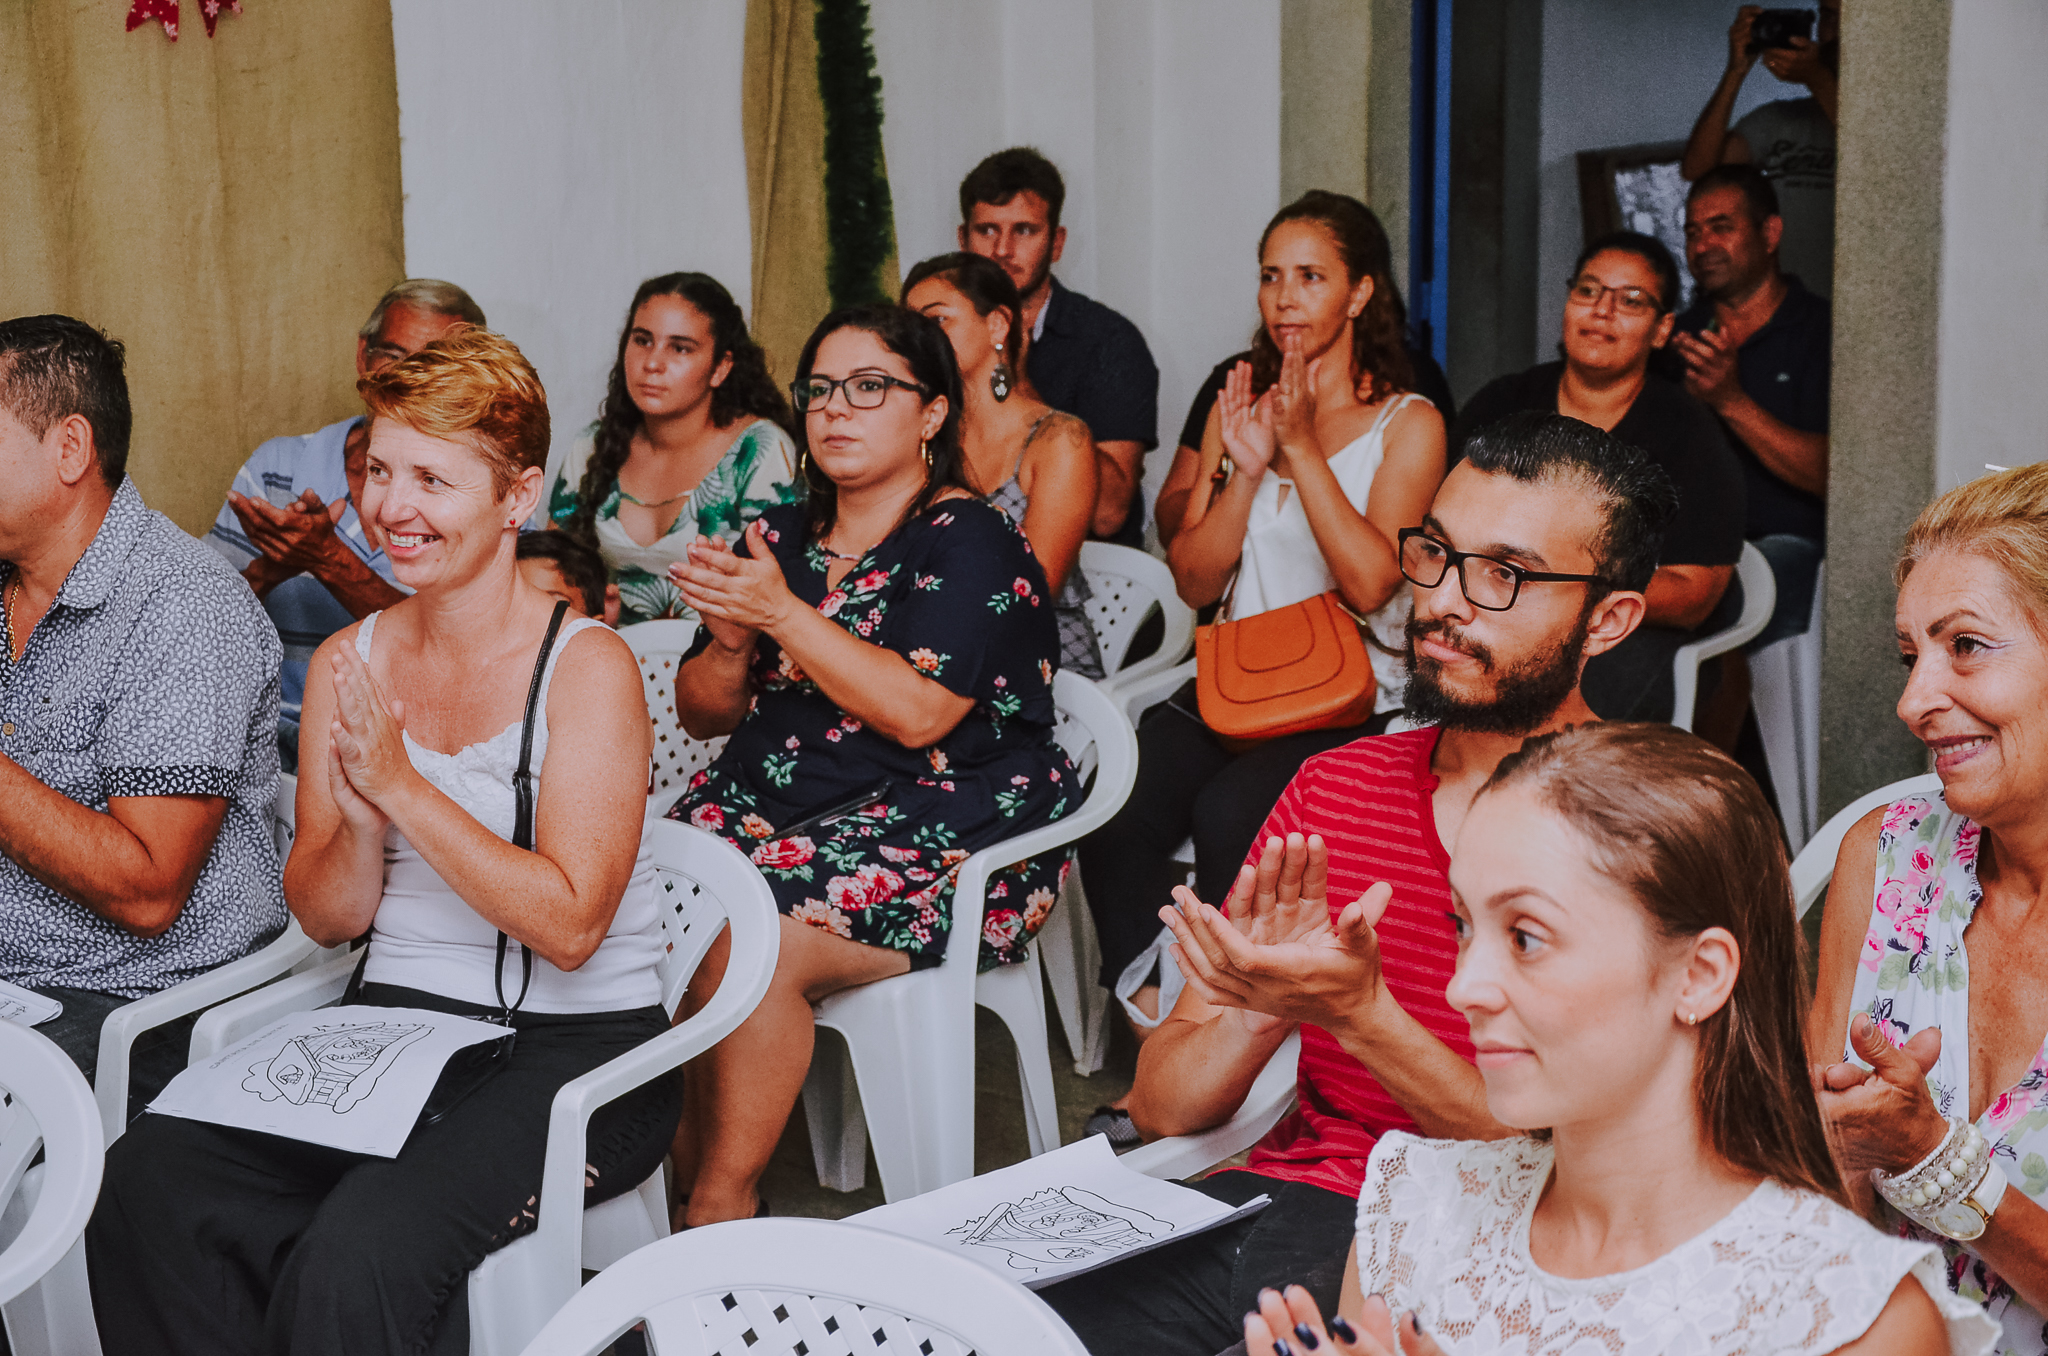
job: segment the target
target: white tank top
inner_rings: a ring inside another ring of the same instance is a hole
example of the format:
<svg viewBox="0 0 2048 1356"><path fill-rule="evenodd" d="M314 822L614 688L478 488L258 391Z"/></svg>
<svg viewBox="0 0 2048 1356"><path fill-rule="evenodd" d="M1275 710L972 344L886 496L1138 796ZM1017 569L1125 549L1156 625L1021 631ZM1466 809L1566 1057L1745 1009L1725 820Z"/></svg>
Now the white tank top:
<svg viewBox="0 0 2048 1356"><path fill-rule="evenodd" d="M385 841L384 893L374 919L364 981L418 989L467 1003L497 1007L495 972L498 929L462 900L393 825ZM536 954L524 1010L549 1013L585 1013L627 1010L661 1003L658 966L663 950L649 836L644 828L637 861L608 933L596 952L576 971L564 972ZM405 735L405 747L415 770L491 832L510 842L517 817L512 779L518 765L523 719L490 739L447 754L422 747ZM537 798L548 744L547 696L557 662L575 633L602 623L578 617L563 626L544 671L530 759ZM520 945L515 940L507 948L503 981L506 1000L516 1000L521 980ZM368 664L377 613L363 620L355 643L359 654Z"/></svg>
<svg viewBox="0 0 2048 1356"><path fill-rule="evenodd" d="M1304 601L1338 587L1320 549L1293 482L1268 474L1259 485L1251 507L1228 615L1244 618ZM1366 432L1326 459L1347 500L1362 514L1365 510L1372 484L1384 457L1384 433L1393 416L1412 402L1428 403L1425 397L1409 392L1387 403ZM1397 652L1405 648L1405 628L1411 604L1408 590L1402 586L1369 620L1373 634ZM1375 710L1399 710L1407 676L1402 658L1368 647L1379 688ZM1281 485L1290 486L1284 504L1281 500Z"/></svg>

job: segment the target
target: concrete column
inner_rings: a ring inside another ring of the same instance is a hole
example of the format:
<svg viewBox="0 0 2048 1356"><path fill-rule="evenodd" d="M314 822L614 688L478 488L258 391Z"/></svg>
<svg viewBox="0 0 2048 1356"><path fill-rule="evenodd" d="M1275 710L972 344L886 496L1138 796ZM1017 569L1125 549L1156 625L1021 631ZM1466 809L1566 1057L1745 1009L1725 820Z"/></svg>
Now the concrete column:
<svg viewBox="0 0 2048 1356"><path fill-rule="evenodd" d="M1893 658L1891 566L1904 532L1935 490L1941 347L1945 142L1956 134L1950 126L1950 5L1947 0L1858 0L1844 7L1838 172L1828 547L1822 677L1820 809L1823 819L1866 790L1925 770L1925 752L1894 716L1904 676Z"/></svg>

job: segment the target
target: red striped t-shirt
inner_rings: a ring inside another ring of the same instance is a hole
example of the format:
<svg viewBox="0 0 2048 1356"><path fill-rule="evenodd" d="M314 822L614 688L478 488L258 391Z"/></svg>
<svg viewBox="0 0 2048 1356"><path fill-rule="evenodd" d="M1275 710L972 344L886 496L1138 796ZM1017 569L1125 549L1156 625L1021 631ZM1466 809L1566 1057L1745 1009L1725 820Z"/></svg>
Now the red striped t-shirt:
<svg viewBox="0 0 2048 1356"><path fill-rule="evenodd" d="M1253 860L1269 835L1320 833L1329 851L1329 905L1334 916L1377 881L1392 884L1393 898L1377 930L1385 985L1401 1006L1435 1037L1467 1061L1474 1059L1466 1021L1444 999L1456 962L1456 939L1448 914L1452 904L1447 877L1448 858L1436 831L1431 798L1438 781L1429 766L1439 731L1434 727L1359 740L1308 760L1283 793L1253 847ZM1355 1197L1362 1188L1369 1156L1379 1137L1388 1130L1417 1130L1415 1122L1369 1072L1320 1027L1302 1026L1297 1109L1277 1124L1249 1155L1248 1170L1282 1180L1305 1182Z"/></svg>

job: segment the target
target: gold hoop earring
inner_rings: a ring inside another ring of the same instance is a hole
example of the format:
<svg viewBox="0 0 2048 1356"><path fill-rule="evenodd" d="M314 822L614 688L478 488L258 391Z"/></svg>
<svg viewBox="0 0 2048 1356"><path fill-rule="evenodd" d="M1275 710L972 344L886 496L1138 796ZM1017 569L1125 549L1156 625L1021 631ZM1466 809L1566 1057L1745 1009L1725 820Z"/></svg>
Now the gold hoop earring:
<svg viewBox="0 0 2048 1356"><path fill-rule="evenodd" d="M933 469L933 459L929 449L928 440L920 439L920 453L927 470L928 477Z"/></svg>

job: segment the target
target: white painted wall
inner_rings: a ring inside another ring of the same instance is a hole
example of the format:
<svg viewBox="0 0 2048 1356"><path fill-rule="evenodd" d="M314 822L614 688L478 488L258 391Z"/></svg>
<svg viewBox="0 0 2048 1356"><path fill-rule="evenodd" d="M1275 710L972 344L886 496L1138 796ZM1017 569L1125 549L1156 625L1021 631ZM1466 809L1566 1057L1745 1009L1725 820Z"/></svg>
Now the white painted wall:
<svg viewBox="0 0 2048 1356"><path fill-rule="evenodd" d="M1065 255L1056 270L1063 282L1121 311L1143 331L1161 372L1158 452L1148 459L1148 490L1155 495L1198 383L1218 361L1241 348L1256 324L1256 236L1279 205L1280 0L870 0L885 106L884 136L901 264L957 248L958 182L985 155L1014 144L1034 144L1059 166L1067 186Z"/></svg>
<svg viewBox="0 0 2048 1356"><path fill-rule="evenodd" d="M2048 158L2042 154L2040 129L2048 123L2048 9L2034 0L1984 0L1952 7L1942 269L1940 282L1937 488L1942 491L1982 474L1986 463L2010 466L2048 460L2048 383L2041 379L2048 366Z"/></svg>
<svg viewBox="0 0 2048 1356"><path fill-rule="evenodd" d="M1554 357L1561 332L1565 280L1583 242L1575 160L1578 151L1686 139L1726 66L1728 29L1738 6L1729 0L1544 0L1543 13L1536 350L1542 358ZM1806 95L1804 87L1777 82L1760 64L1754 68L1735 106L1734 118L1769 100Z"/></svg>
<svg viewBox="0 0 2048 1356"><path fill-rule="evenodd" d="M685 268L713 274L747 307L750 303L751 243L740 104L745 3L736 0L393 0L408 273L453 280L473 293L494 326L521 346L548 388L558 449L595 418L632 291L645 277Z"/></svg>

